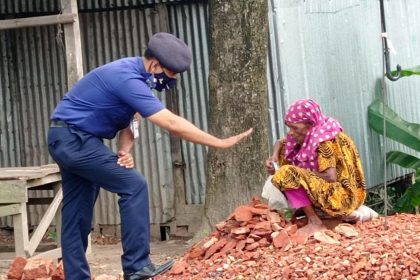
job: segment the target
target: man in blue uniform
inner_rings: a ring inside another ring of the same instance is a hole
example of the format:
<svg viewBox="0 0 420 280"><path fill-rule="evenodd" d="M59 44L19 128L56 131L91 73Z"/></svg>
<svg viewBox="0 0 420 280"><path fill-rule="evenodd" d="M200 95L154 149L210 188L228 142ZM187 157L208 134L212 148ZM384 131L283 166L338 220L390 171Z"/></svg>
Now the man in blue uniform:
<svg viewBox="0 0 420 280"><path fill-rule="evenodd" d="M75 84L59 103L52 115L48 136L49 153L61 168L63 195L62 218L62 248L65 276L67 280L91 280L89 268L85 255L91 226L94 205L100 187L119 195L119 205L121 217L121 232L123 252L122 263L125 280L148 279L167 270L173 265L173 260L156 267L150 262L148 189L145 178L134 167L133 159L130 153L134 140L133 131L129 128L135 112L162 128L186 140L216 148L229 148L248 136L252 130L221 140L201 130L185 119L174 114L165 108L152 92L152 88L161 91L175 86L177 74L185 71L189 68L192 58L191 51L183 41L169 33L156 33L150 40L144 56L125 58L106 64L91 71ZM103 144L103 138L112 139L118 133L119 150L116 154Z"/></svg>

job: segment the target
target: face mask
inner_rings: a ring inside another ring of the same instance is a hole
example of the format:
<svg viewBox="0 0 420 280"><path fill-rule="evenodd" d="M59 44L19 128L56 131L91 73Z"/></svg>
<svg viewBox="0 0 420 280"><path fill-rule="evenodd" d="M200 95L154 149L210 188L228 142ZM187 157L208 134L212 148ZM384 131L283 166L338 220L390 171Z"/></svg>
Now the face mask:
<svg viewBox="0 0 420 280"><path fill-rule="evenodd" d="M162 73L155 74L154 77L156 80L155 89L160 92L161 92L164 90L170 90L170 89L175 87L176 85L176 79L169 77L164 73L166 72L160 72Z"/></svg>

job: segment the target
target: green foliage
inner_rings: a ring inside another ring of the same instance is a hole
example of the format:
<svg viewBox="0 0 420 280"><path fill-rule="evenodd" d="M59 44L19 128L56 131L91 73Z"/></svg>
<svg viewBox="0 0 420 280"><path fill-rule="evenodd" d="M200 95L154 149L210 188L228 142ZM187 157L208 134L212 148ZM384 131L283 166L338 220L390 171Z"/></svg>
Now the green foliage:
<svg viewBox="0 0 420 280"><path fill-rule="evenodd" d="M404 194L398 201L396 205L396 209L399 211L408 212L413 212L415 207L419 205L420 205L420 181L411 186L407 190Z"/></svg>
<svg viewBox="0 0 420 280"><path fill-rule="evenodd" d="M293 210L289 208L283 208L285 209L281 209L280 212L281 216L287 221L290 221L292 219L293 215Z"/></svg>
<svg viewBox="0 0 420 280"><path fill-rule="evenodd" d="M49 231L48 234L48 238L56 241L57 239L57 232L55 231Z"/></svg>
<svg viewBox="0 0 420 280"><path fill-rule="evenodd" d="M405 168L410 168L415 170L420 169L420 159L414 156L398 151L392 151L387 153L387 161L391 163L397 164Z"/></svg>
<svg viewBox="0 0 420 280"><path fill-rule="evenodd" d="M368 190L366 199L365 204L366 205L374 210L381 215L384 215L385 201L387 198L388 212L389 216L393 214L397 211L397 203L401 196L401 187L395 184L387 185L387 197L385 198L385 194L383 186L376 187Z"/></svg>
<svg viewBox="0 0 420 280"><path fill-rule="evenodd" d="M391 109L386 105L384 109L383 102L380 100L375 100L368 108L368 119L370 127L378 133L383 135L384 133L383 124L384 126L384 117L386 120L386 135L387 137L405 145L420 152L420 125L415 123L410 123L406 121L401 118Z"/></svg>
<svg viewBox="0 0 420 280"><path fill-rule="evenodd" d="M401 72L401 77L407 77L413 75L420 75L420 65L407 69L402 69ZM398 75L397 74L397 71L395 70L390 73L394 76Z"/></svg>
<svg viewBox="0 0 420 280"><path fill-rule="evenodd" d="M415 123L409 123L401 118L391 109L387 106L384 106L383 102L379 100L375 100L368 108L368 118L369 124L372 129L380 134L384 135L384 118L386 123L386 136L417 151L420 151L420 125ZM395 209L399 211L405 211L412 212L416 206L420 205L420 159L414 156L398 151L392 151L387 153L386 157L388 162L400 165L405 168L415 169L416 173L416 183L409 187L401 198L399 198L396 204Z"/></svg>

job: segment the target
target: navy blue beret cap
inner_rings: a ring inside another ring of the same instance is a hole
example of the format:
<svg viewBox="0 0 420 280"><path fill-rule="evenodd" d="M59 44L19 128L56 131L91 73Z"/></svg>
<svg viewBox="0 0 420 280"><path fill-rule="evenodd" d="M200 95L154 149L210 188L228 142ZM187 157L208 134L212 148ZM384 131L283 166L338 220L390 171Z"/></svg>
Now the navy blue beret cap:
<svg viewBox="0 0 420 280"><path fill-rule="evenodd" d="M152 36L148 44L148 49L153 56L159 60L160 64L164 67L177 73L183 72L189 69L192 59L192 55L191 51L184 41L171 34L160 32L162 33L157 33Z"/></svg>

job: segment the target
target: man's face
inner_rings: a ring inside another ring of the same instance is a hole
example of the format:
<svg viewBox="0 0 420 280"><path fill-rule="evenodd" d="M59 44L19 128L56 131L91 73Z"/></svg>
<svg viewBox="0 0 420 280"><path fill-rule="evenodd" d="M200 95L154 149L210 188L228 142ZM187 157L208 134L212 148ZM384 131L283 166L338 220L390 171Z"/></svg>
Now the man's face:
<svg viewBox="0 0 420 280"><path fill-rule="evenodd" d="M177 78L177 73L168 69L164 67L155 59L151 63L149 72L153 74L156 83L154 88L158 91L170 90L170 89L175 87L176 86Z"/></svg>

